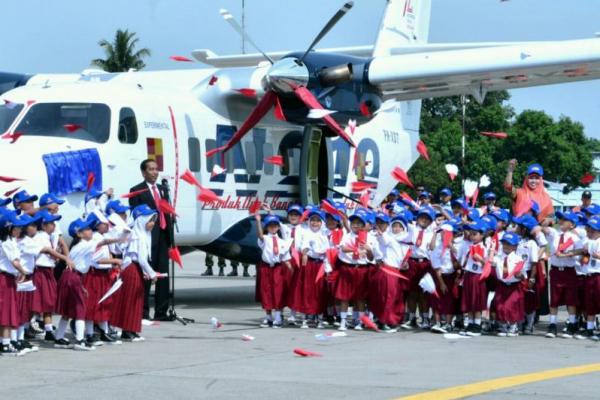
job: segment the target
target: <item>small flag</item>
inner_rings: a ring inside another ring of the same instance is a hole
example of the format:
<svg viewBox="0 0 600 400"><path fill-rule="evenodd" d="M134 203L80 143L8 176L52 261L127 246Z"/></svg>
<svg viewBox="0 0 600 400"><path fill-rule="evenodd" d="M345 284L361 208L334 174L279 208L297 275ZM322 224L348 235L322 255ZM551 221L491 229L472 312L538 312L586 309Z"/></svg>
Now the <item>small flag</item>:
<svg viewBox="0 0 600 400"><path fill-rule="evenodd" d="M332 215L337 215L341 216L341 212L327 201L328 200L323 200L321 203L321 209L325 212Z"/></svg>
<svg viewBox="0 0 600 400"><path fill-rule="evenodd" d="M484 174L484 175L480 177L479 183L479 187L482 188L488 187L491 183L489 176L488 176Z"/></svg>
<svg viewBox="0 0 600 400"><path fill-rule="evenodd" d="M365 327L369 329L371 329L377 332L379 332L379 329L375 323L365 314L363 314L360 318L360 320Z"/></svg>
<svg viewBox="0 0 600 400"><path fill-rule="evenodd" d="M480 132L481 135L493 138L500 139L506 139L508 135L507 133L503 132Z"/></svg>
<svg viewBox="0 0 600 400"><path fill-rule="evenodd" d="M508 274L506 279L509 279L519 274L523 269L525 262L523 261L519 261L512 271Z"/></svg>
<svg viewBox="0 0 600 400"><path fill-rule="evenodd" d="M413 200L409 194L405 192L401 192L401 194L400 195L405 202L408 202L413 209L417 209L419 208L419 204L415 201Z"/></svg>
<svg viewBox="0 0 600 400"><path fill-rule="evenodd" d="M343 230L338 228L331 232L331 240L334 245L334 246L338 246L341 242L341 240L343 236Z"/></svg>
<svg viewBox="0 0 600 400"><path fill-rule="evenodd" d="M448 226L446 225L442 225L442 256L449 247L453 240L453 233L452 231L448 229L444 229L445 226Z"/></svg>
<svg viewBox="0 0 600 400"><path fill-rule="evenodd" d="M451 180L454 181L454 180L458 174L458 168L456 165L452 164L447 164L446 163L445 168Z"/></svg>
<svg viewBox="0 0 600 400"><path fill-rule="evenodd" d="M9 197L11 196L18 191L21 187L17 187L17 188L10 190L4 193L4 197Z"/></svg>
<svg viewBox="0 0 600 400"><path fill-rule="evenodd" d="M172 60L178 62L192 62L194 61L184 56L176 55L174 55L169 57Z"/></svg>
<svg viewBox="0 0 600 400"><path fill-rule="evenodd" d="M383 272L389 275L408 281L409 279L398 271L397 269L383 265L383 266L380 267Z"/></svg>
<svg viewBox="0 0 600 400"><path fill-rule="evenodd" d="M323 356L319 353L314 352L306 350L299 348L295 348L292 352L302 357L320 357Z"/></svg>
<svg viewBox="0 0 600 400"><path fill-rule="evenodd" d="M197 186L198 188L202 189L202 186L191 171L188 168L180 177L180 179L185 181L186 182L191 185Z"/></svg>
<svg viewBox="0 0 600 400"><path fill-rule="evenodd" d="M359 108L362 115L366 117L370 117L372 115L368 106L365 102L361 102Z"/></svg>
<svg viewBox="0 0 600 400"><path fill-rule="evenodd" d="M491 262L490 260L486 260L483 267L482 272L479 278L480 281L486 280L490 275L492 270L491 266Z"/></svg>
<svg viewBox="0 0 600 400"><path fill-rule="evenodd" d="M589 173L586 173L580 180L581 184L584 186L586 186L593 182L595 178L595 176Z"/></svg>
<svg viewBox="0 0 600 400"><path fill-rule="evenodd" d="M417 144L416 148L420 155L428 161L430 161L430 156L429 158L428 150L425 144L422 140L419 140Z"/></svg>
<svg viewBox="0 0 600 400"><path fill-rule="evenodd" d="M367 231L363 230L360 230L357 235L357 241L358 245L365 245L367 241Z"/></svg>
<svg viewBox="0 0 600 400"><path fill-rule="evenodd" d="M249 214L255 214L261 209L262 203L260 200L255 200L255 201L251 203L248 209L249 210Z"/></svg>
<svg viewBox="0 0 600 400"><path fill-rule="evenodd" d="M282 167L284 164L283 156L279 155L274 155L276 156L267 157L263 160L266 162L270 164L276 165Z"/></svg>
<svg viewBox="0 0 600 400"><path fill-rule="evenodd" d="M406 173L403 169L399 167L395 167L392 171L392 177L401 183L402 183L412 188L414 188L413 184Z"/></svg>
<svg viewBox="0 0 600 400"><path fill-rule="evenodd" d="M168 255L171 260L175 263L182 269L183 269L183 264L182 257L178 248L179 247L171 247L168 251Z"/></svg>
<svg viewBox="0 0 600 400"><path fill-rule="evenodd" d="M149 190L150 189L146 188L144 189L143 189L127 193L120 196L121 198L125 198L130 199L136 197L141 194L145 192L148 192Z"/></svg>
<svg viewBox="0 0 600 400"><path fill-rule="evenodd" d="M377 185L373 183L363 182L356 181L358 182L352 182L351 187L351 191L357 193L363 192L363 191L374 188Z"/></svg>
<svg viewBox="0 0 600 400"><path fill-rule="evenodd" d="M246 97L252 98L256 97L256 90L248 88L243 88L241 89L235 89L235 91L241 94Z"/></svg>
<svg viewBox="0 0 600 400"><path fill-rule="evenodd" d="M215 317L211 317L210 322L213 329L218 329L222 327L224 325Z"/></svg>
<svg viewBox="0 0 600 400"><path fill-rule="evenodd" d="M74 124L70 123L72 124L64 124L63 126L66 131L70 133L73 133L77 131L78 130L82 129L82 126L78 124Z"/></svg>
<svg viewBox="0 0 600 400"><path fill-rule="evenodd" d="M88 174L87 178L86 191L87 192L89 192L91 189L95 181L95 175L94 173L90 171Z"/></svg>
<svg viewBox="0 0 600 400"><path fill-rule="evenodd" d="M162 198L158 201L157 207L159 212L170 215L174 216L177 215L175 209L166 199Z"/></svg>
<svg viewBox="0 0 600 400"><path fill-rule="evenodd" d="M198 200L206 203L217 202L221 200L213 191L207 188L201 188L200 193L197 197Z"/></svg>
<svg viewBox="0 0 600 400"><path fill-rule="evenodd" d="M472 198L476 191L478 187L478 182L467 179L464 183L464 187L465 197L470 199L471 198Z"/></svg>
<svg viewBox="0 0 600 400"><path fill-rule="evenodd" d="M561 253L563 252L572 245L574 244L574 242L572 238L570 238L565 242L563 243L558 246L557 253Z"/></svg>
<svg viewBox="0 0 600 400"><path fill-rule="evenodd" d="M335 267L337 260L337 256L338 252L337 248L335 248L331 247L333 248L328 248L326 251L326 256L329 263L332 268Z"/></svg>
<svg viewBox="0 0 600 400"><path fill-rule="evenodd" d="M297 247L294 245L293 244L290 250L291 256L295 266L298 267L302 266L301 265L301 261L300 254L298 251Z"/></svg>
<svg viewBox="0 0 600 400"><path fill-rule="evenodd" d="M325 271L324 264L322 264L319 269L315 278L315 284L319 284L318 283L325 275Z"/></svg>
<svg viewBox="0 0 600 400"><path fill-rule="evenodd" d="M363 194L360 196L359 201L362 206L366 208L369 208L370 195L369 190L365 190Z"/></svg>

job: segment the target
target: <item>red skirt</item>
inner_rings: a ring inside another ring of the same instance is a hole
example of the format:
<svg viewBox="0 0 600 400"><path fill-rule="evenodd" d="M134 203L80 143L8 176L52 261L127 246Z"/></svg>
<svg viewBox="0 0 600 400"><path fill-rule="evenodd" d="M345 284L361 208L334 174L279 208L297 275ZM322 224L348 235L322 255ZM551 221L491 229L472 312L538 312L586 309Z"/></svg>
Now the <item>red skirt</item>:
<svg viewBox="0 0 600 400"><path fill-rule="evenodd" d="M588 316L592 316L600 314L600 274L594 274L586 277L585 282L585 310Z"/></svg>
<svg viewBox="0 0 600 400"><path fill-rule="evenodd" d="M429 296L429 302L433 310L440 315L454 315L456 308L456 304L457 300L455 296L455 291L456 273L451 273L449 274L442 274L442 278L447 288L447 292L443 293L437 285L437 281L435 277L438 296L440 297L433 296Z"/></svg>
<svg viewBox="0 0 600 400"><path fill-rule="evenodd" d="M578 305L577 286L577 277L575 268L571 267L564 268L562 271L557 267L551 267L550 272L550 307L555 308L563 305L576 307Z"/></svg>
<svg viewBox="0 0 600 400"><path fill-rule="evenodd" d="M294 270L295 276L293 282L293 286L289 286L289 291L291 299L289 306L295 310L307 314L319 314L324 312L326 307L326 299L327 283L325 275L316 283L316 278L323 267L323 262L311 259L308 259L307 264Z"/></svg>
<svg viewBox="0 0 600 400"><path fill-rule="evenodd" d="M109 320L110 325L118 327L125 331L134 332L138 333L142 331L142 320L144 301L144 282L141 269L137 263L132 263L121 272L120 277L123 282L122 286L112 295L112 301Z"/></svg>
<svg viewBox="0 0 600 400"><path fill-rule="evenodd" d="M284 264L280 263L272 267L262 261L258 267L257 276L258 292L262 307L267 311L274 310L280 310L285 307L287 300L287 288L286 284L289 280L288 276L290 273L289 269Z"/></svg>
<svg viewBox="0 0 600 400"><path fill-rule="evenodd" d="M465 271L464 276L461 304L462 312L468 313L485 311L487 307L487 289L485 280L480 282L480 275L469 271Z"/></svg>
<svg viewBox="0 0 600 400"><path fill-rule="evenodd" d="M113 282L112 281L110 273L111 269L97 269L92 267L83 279L84 286L87 292L86 307L86 320L97 322L108 321L110 317L112 306L113 296L111 296L105 300L100 304L97 303L111 287Z"/></svg>
<svg viewBox="0 0 600 400"><path fill-rule="evenodd" d="M404 294L400 284L401 279L386 273L380 268L371 268L370 279L369 297L368 300L369 308L381 323L389 325L396 325L402 321L404 317Z"/></svg>
<svg viewBox="0 0 600 400"><path fill-rule="evenodd" d="M525 315L524 300L524 295L520 283L513 283L509 285L501 282L497 282L495 294L496 308L496 319L502 322L515 323L523 320Z"/></svg>
<svg viewBox="0 0 600 400"><path fill-rule="evenodd" d="M32 315L32 309L33 299L35 291L23 292L16 291L17 303L17 307L19 318L19 325L25 324L30 322ZM28 275L26 279L32 279L32 275Z"/></svg>
<svg viewBox="0 0 600 400"><path fill-rule="evenodd" d="M344 301L355 301L366 300L368 297L369 287L369 269L366 265L354 266L345 263L341 263L339 273L336 284L335 297L337 300Z"/></svg>
<svg viewBox="0 0 600 400"><path fill-rule="evenodd" d="M409 286L408 290L411 292L423 292L419 284L420 280L424 277L426 273L432 271L431 264L430 260L426 259L420 260L411 257L408 261L409 269L405 274L409 279Z"/></svg>
<svg viewBox="0 0 600 400"><path fill-rule="evenodd" d="M85 290L83 284L83 275L77 271L73 270L65 269L62 274L57 286L57 294L56 313L64 317L69 319L84 320L86 313L86 299Z"/></svg>
<svg viewBox="0 0 600 400"><path fill-rule="evenodd" d="M54 272L54 268L50 267L36 266L33 275L33 283L37 289L33 292L32 311L36 313L54 313L57 299L57 284Z"/></svg>
<svg viewBox="0 0 600 400"><path fill-rule="evenodd" d="M3 272L0 275L0 326L3 327L17 328L19 325L19 315L17 307L16 284L16 280L14 276Z"/></svg>
<svg viewBox="0 0 600 400"><path fill-rule="evenodd" d="M577 275L577 307L580 308L585 308L586 302L585 298L586 296L586 284L587 276L583 275Z"/></svg>

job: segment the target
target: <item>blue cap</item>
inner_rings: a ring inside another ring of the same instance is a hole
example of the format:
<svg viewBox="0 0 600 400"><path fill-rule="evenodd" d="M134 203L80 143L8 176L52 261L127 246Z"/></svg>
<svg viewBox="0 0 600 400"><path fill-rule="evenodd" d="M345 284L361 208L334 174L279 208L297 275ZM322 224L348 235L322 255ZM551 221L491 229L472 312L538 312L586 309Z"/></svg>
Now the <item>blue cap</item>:
<svg viewBox="0 0 600 400"><path fill-rule="evenodd" d="M335 208L346 213L347 209L345 204L343 202L337 201L332 204L336 207Z"/></svg>
<svg viewBox="0 0 600 400"><path fill-rule="evenodd" d="M600 214L600 206L594 202L587 207L583 208L582 211L587 214L594 215Z"/></svg>
<svg viewBox="0 0 600 400"><path fill-rule="evenodd" d="M530 231L536 227L538 226L538 221L533 216L529 215L524 215L520 217L514 217L512 220L515 224L520 225L524 227L528 230Z"/></svg>
<svg viewBox="0 0 600 400"><path fill-rule="evenodd" d="M470 208L468 212L468 213L467 217L473 221L478 220L481 218L480 211L475 208Z"/></svg>
<svg viewBox="0 0 600 400"><path fill-rule="evenodd" d="M397 222L402 223L406 229L408 222L403 216L397 215L398 216L394 216L391 220L391 224L393 224Z"/></svg>
<svg viewBox="0 0 600 400"><path fill-rule="evenodd" d="M535 163L528 166L527 172L527 176L528 175L536 174L543 177L544 173L543 167L539 164Z"/></svg>
<svg viewBox="0 0 600 400"><path fill-rule="evenodd" d="M320 210L320 207L316 205L312 204L309 204L305 206L304 209L305 212L310 212L316 210Z"/></svg>
<svg viewBox="0 0 600 400"><path fill-rule="evenodd" d="M262 220L263 228L264 228L271 224L280 224L280 219L277 215L269 214Z"/></svg>
<svg viewBox="0 0 600 400"><path fill-rule="evenodd" d="M469 207L468 202L463 198L457 198L459 199L455 199L451 202L451 206L453 207L456 206L460 206L462 209L467 210Z"/></svg>
<svg viewBox="0 0 600 400"><path fill-rule="evenodd" d="M62 199L51 193L45 193L40 197L39 206L43 207L52 204L56 204L60 205L64 203L65 201L66 200Z"/></svg>
<svg viewBox="0 0 600 400"><path fill-rule="evenodd" d="M512 246L518 246L519 242L521 241L521 237L517 234L513 232L505 232L501 240L501 242L506 243Z"/></svg>
<svg viewBox="0 0 600 400"><path fill-rule="evenodd" d="M354 213L354 214L349 217L350 222L351 222L356 219L360 220L364 224L368 223L367 222L366 214L358 211L360 211L360 209Z"/></svg>
<svg viewBox="0 0 600 400"><path fill-rule="evenodd" d="M467 230L477 231L483 233L485 233L488 229L488 227L486 223L481 220L475 220L474 222L463 227Z"/></svg>
<svg viewBox="0 0 600 400"><path fill-rule="evenodd" d="M494 217L499 221L501 221L507 223L510 221L510 215L508 211L504 209L499 209L494 211L490 214L490 215Z"/></svg>
<svg viewBox="0 0 600 400"><path fill-rule="evenodd" d="M432 197L430 193L426 191L424 191L419 194L418 198L424 198L422 197L430 198Z"/></svg>
<svg viewBox="0 0 600 400"><path fill-rule="evenodd" d="M5 227L9 220L11 215L15 212L9 209L0 207L0 228L1 228Z"/></svg>
<svg viewBox="0 0 600 400"><path fill-rule="evenodd" d="M308 213L308 219L309 219L313 216L317 216L319 219L324 220L325 220L325 216L323 212L320 210L313 210Z"/></svg>
<svg viewBox="0 0 600 400"><path fill-rule="evenodd" d="M90 200L91 199L96 199L102 196L103 192L104 191L97 190L92 188L89 192L87 192L85 196L85 200L86 202Z"/></svg>
<svg viewBox="0 0 600 400"><path fill-rule="evenodd" d="M304 210L302 206L298 204L294 204L290 206L289 206L287 210L287 214L289 214L292 212L296 212L301 215L303 214Z"/></svg>
<svg viewBox="0 0 600 400"><path fill-rule="evenodd" d="M577 226L585 226L587 223L588 219L585 213L580 211L581 212L576 212L576 214L578 217L578 221Z"/></svg>
<svg viewBox="0 0 600 400"><path fill-rule="evenodd" d="M426 216L431 219L431 221L435 220L435 216L436 216L435 212L429 207L421 207L418 211L416 217L418 218L417 219L421 216Z"/></svg>
<svg viewBox="0 0 600 400"><path fill-rule="evenodd" d="M595 215L593 216L587 220L587 226L596 231L600 231L600 216Z"/></svg>
<svg viewBox="0 0 600 400"><path fill-rule="evenodd" d="M26 190L22 190L18 192L13 196L13 204L16 206L17 203L29 202L33 202L39 199L37 195L30 195Z"/></svg>
<svg viewBox="0 0 600 400"><path fill-rule="evenodd" d="M137 206L132 210L131 215L134 219L136 219L141 216L145 216L152 215L157 213L157 211L151 208L147 205L146 204L142 204Z"/></svg>
<svg viewBox="0 0 600 400"><path fill-rule="evenodd" d="M487 226L487 230L491 231L495 231L497 226L497 219L493 217L490 215L486 215L481 218L481 219Z"/></svg>
<svg viewBox="0 0 600 400"><path fill-rule="evenodd" d="M448 188L444 188L440 191L440 195L443 196L452 196L452 191Z"/></svg>
<svg viewBox="0 0 600 400"><path fill-rule="evenodd" d="M11 213L8 217L8 224L13 226L22 227L35 223L40 219L38 218L32 217L26 214L21 215L19 216L15 213Z"/></svg>
<svg viewBox="0 0 600 400"><path fill-rule="evenodd" d="M0 207L4 207L11 203L12 201L12 199L8 198L3 198L5 199L0 199Z"/></svg>
<svg viewBox="0 0 600 400"><path fill-rule="evenodd" d="M130 208L130 207L125 205L120 202L120 200L112 200L107 203L105 210L107 215L111 215L109 214L115 213L119 214L127 212Z"/></svg>
<svg viewBox="0 0 600 400"><path fill-rule="evenodd" d="M70 223L68 230L70 236L75 237L77 233L85 229L87 229L91 227L92 221L85 220L81 219L77 219L73 221Z"/></svg>
<svg viewBox="0 0 600 400"><path fill-rule="evenodd" d="M376 221L381 221L388 224L390 223L390 217L386 214L382 212L378 212L375 217Z"/></svg>
<svg viewBox="0 0 600 400"><path fill-rule="evenodd" d="M389 195L397 197L399 196L399 190L397 189L393 189L389 194Z"/></svg>
<svg viewBox="0 0 600 400"><path fill-rule="evenodd" d="M52 214L46 209L44 209L39 211L34 215L43 223L48 223L57 221L61 219L62 218L60 215L56 214Z"/></svg>
<svg viewBox="0 0 600 400"><path fill-rule="evenodd" d="M560 221L560 219L569 221L576 225L578 221L578 216L574 213L570 211L567 211L563 212L558 212L557 211L556 216Z"/></svg>
<svg viewBox="0 0 600 400"><path fill-rule="evenodd" d="M484 194L483 199L486 200L496 200L496 194L492 192L488 192Z"/></svg>

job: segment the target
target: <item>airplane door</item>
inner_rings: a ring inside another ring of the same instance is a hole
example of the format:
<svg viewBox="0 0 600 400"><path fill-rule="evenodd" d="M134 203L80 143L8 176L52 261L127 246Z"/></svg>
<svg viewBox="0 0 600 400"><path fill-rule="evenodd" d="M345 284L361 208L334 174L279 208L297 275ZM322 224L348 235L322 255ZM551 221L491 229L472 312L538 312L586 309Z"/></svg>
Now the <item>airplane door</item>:
<svg viewBox="0 0 600 400"><path fill-rule="evenodd" d="M329 188L333 187L332 154L330 147L329 142L321 130L310 125L306 125L304 131L300 162L299 186L300 198L302 204L318 204L321 199L328 197Z"/></svg>

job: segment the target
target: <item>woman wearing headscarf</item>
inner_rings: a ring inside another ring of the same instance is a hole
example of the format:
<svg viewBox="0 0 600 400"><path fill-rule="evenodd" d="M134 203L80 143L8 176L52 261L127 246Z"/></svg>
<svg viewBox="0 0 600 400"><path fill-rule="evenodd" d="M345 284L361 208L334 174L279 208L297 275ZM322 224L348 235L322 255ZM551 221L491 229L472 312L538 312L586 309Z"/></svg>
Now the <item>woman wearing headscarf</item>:
<svg viewBox="0 0 600 400"><path fill-rule="evenodd" d="M524 180L522 186L519 188L513 186L513 172L518 162L514 159L509 161L507 173L504 186L506 191L511 193L513 202L512 207L513 215L520 216L528 212L531 208L534 201L539 205L539 212L537 216L538 221L541 222L548 217L554 215L554 208L550 197L544 187L543 180L544 170L540 164L532 164L528 166L527 175Z"/></svg>

